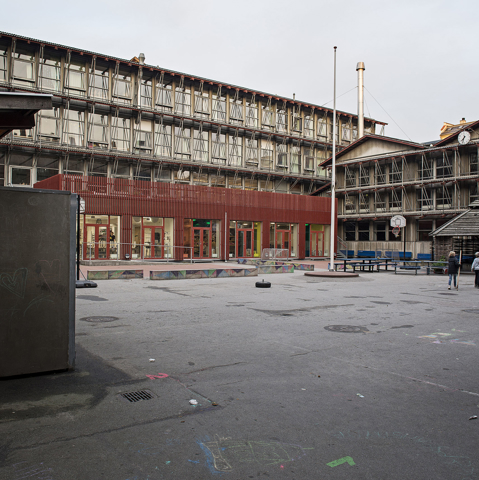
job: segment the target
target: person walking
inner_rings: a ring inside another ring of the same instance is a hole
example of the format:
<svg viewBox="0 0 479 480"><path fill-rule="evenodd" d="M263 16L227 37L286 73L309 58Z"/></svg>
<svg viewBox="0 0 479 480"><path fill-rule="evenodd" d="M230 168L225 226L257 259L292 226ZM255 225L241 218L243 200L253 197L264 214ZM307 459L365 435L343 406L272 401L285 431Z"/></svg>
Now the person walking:
<svg viewBox="0 0 479 480"><path fill-rule="evenodd" d="M454 286L457 290L458 288L456 283L457 281L457 275L460 265L455 255L456 255L454 251L451 251L449 255L448 264L448 272L449 276L448 289L451 289L451 284L452 278L454 281Z"/></svg>
<svg viewBox="0 0 479 480"><path fill-rule="evenodd" d="M474 272L475 272L475 285L474 283L475 288L479 288L479 252L476 252L475 255L476 257L473 262L471 267L471 271Z"/></svg>

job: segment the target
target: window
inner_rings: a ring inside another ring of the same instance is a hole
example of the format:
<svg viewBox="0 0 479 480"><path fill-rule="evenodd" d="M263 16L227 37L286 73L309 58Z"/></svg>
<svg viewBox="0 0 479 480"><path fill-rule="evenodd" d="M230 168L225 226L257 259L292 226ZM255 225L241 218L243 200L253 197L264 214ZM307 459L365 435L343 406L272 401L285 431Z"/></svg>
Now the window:
<svg viewBox="0 0 479 480"><path fill-rule="evenodd" d="M344 225L345 236L345 240L348 241L355 241L356 239L356 223L354 222L346 222Z"/></svg>
<svg viewBox="0 0 479 480"><path fill-rule="evenodd" d="M293 114L292 116L292 120L291 124L292 126L292 130L296 132L301 132L302 130L302 118L298 115L297 114Z"/></svg>
<svg viewBox="0 0 479 480"><path fill-rule="evenodd" d="M51 177L59 173L59 163L58 159L48 158L49 157L40 156L37 160L36 177L36 181L41 181Z"/></svg>
<svg viewBox="0 0 479 480"><path fill-rule="evenodd" d="M246 102L246 125L252 127L257 128L258 124L258 110L257 105L254 100L251 100Z"/></svg>
<svg viewBox="0 0 479 480"><path fill-rule="evenodd" d="M21 129L13 130L13 134L14 138L25 139L32 140L33 138L33 128L29 129Z"/></svg>
<svg viewBox="0 0 479 480"><path fill-rule="evenodd" d="M287 117L286 108L278 108L276 114L276 128L278 132L287 132Z"/></svg>
<svg viewBox="0 0 479 480"><path fill-rule="evenodd" d="M191 159L191 130L188 128L175 127L175 157L182 159Z"/></svg>
<svg viewBox="0 0 479 480"><path fill-rule="evenodd" d="M262 124L265 128L270 129L274 129L274 114L273 107L270 105L262 105Z"/></svg>
<svg viewBox="0 0 479 480"><path fill-rule="evenodd" d="M172 87L171 83L166 83L159 80L156 84L156 93L155 106L158 110L165 111L172 111Z"/></svg>
<svg viewBox="0 0 479 480"><path fill-rule="evenodd" d="M140 85L140 106L148 109L152 109L152 78L142 78Z"/></svg>
<svg viewBox="0 0 479 480"><path fill-rule="evenodd" d="M15 53L13 57L13 82L17 84L33 87L35 82L35 53Z"/></svg>
<svg viewBox="0 0 479 480"><path fill-rule="evenodd" d="M246 164L249 165L258 165L258 140L250 138L246 140Z"/></svg>
<svg viewBox="0 0 479 480"><path fill-rule="evenodd" d="M208 174L202 173L193 172L192 177L194 186L195 185L208 185Z"/></svg>
<svg viewBox="0 0 479 480"><path fill-rule="evenodd" d="M258 190L258 180L256 179L249 178L245 178L244 183L244 189L247 190Z"/></svg>
<svg viewBox="0 0 479 480"><path fill-rule="evenodd" d="M380 162L376 162L374 165L374 172L375 184L378 185L385 184L386 182L386 166L383 164L378 163Z"/></svg>
<svg viewBox="0 0 479 480"><path fill-rule="evenodd" d="M361 221L363 222L358 222L358 241L369 241L370 237L369 230L369 221Z"/></svg>
<svg viewBox="0 0 479 480"><path fill-rule="evenodd" d="M0 46L0 82L6 82L8 79L7 58L7 47ZM0 187L4 183L0 181Z"/></svg>
<svg viewBox="0 0 479 480"><path fill-rule="evenodd" d="M420 241L431 241L431 236L430 238L429 234L433 229L433 222L424 220L425 221L419 220L417 222L417 240Z"/></svg>
<svg viewBox="0 0 479 480"><path fill-rule="evenodd" d="M341 126L341 143L344 144L350 144L351 142L352 136L351 123L349 122L343 122Z"/></svg>
<svg viewBox="0 0 479 480"><path fill-rule="evenodd" d="M287 145L283 143L284 144L277 144L276 147L276 153L277 157L276 166L280 168L281 169L287 168L288 166L288 160Z"/></svg>
<svg viewBox="0 0 479 480"><path fill-rule="evenodd" d="M134 175L134 180L147 181L151 181L151 164L147 163L140 162L139 166L137 167L136 167Z"/></svg>
<svg viewBox="0 0 479 480"><path fill-rule="evenodd" d="M228 164L232 166L242 166L243 146L243 138L238 136L237 137L233 137L229 136L229 160Z"/></svg>
<svg viewBox="0 0 479 480"><path fill-rule="evenodd" d="M195 116L201 118L209 118L210 114L210 103L209 92L195 91Z"/></svg>
<svg viewBox="0 0 479 480"><path fill-rule="evenodd" d="M387 206L387 194L384 192L375 191L377 192L374 192L374 211L378 213L383 213L387 211L386 204Z"/></svg>
<svg viewBox="0 0 479 480"><path fill-rule="evenodd" d="M108 66L102 67L96 63L95 69L90 76L91 85L90 86L90 96L99 99L104 100L108 100L109 96L109 70Z"/></svg>
<svg viewBox="0 0 479 480"><path fill-rule="evenodd" d="M423 187L417 191L417 209L421 211L432 210L434 207L434 202L433 193L432 189Z"/></svg>
<svg viewBox="0 0 479 480"><path fill-rule="evenodd" d="M168 125L159 124L155 123L155 155L160 156L167 157L171 157L171 144L172 126Z"/></svg>
<svg viewBox="0 0 479 480"><path fill-rule="evenodd" d="M243 105L243 100L238 98L239 99L230 98L230 122L231 124L242 125L244 120Z"/></svg>
<svg viewBox="0 0 479 480"><path fill-rule="evenodd" d="M478 182L474 182L471 187L470 190L469 203L471 203L479 199L479 193ZM0 184L1 186L1 181Z"/></svg>
<svg viewBox="0 0 479 480"><path fill-rule="evenodd" d="M109 142L109 130L108 117L107 115L95 114L91 113L89 116L89 129L90 127L88 142L88 148L100 148L107 149Z"/></svg>
<svg viewBox="0 0 479 480"><path fill-rule="evenodd" d="M270 180L260 180L260 191L273 191L274 186L274 182Z"/></svg>
<svg viewBox="0 0 479 480"><path fill-rule="evenodd" d="M55 107L51 110L41 110L39 113L37 124L38 135L41 141L59 142L60 138L60 109L57 107Z"/></svg>
<svg viewBox="0 0 479 480"><path fill-rule="evenodd" d="M318 118L318 122L317 135L320 140L325 141L327 140L327 118L325 114L322 118Z"/></svg>
<svg viewBox="0 0 479 480"><path fill-rule="evenodd" d="M10 184L14 186L31 186L32 180L32 168L27 168L11 166L10 169Z"/></svg>
<svg viewBox="0 0 479 480"><path fill-rule="evenodd" d="M346 194L344 198L345 212L345 214L349 214L356 213L357 209L357 196L351 195Z"/></svg>
<svg viewBox="0 0 479 480"><path fill-rule="evenodd" d="M429 159L424 156L422 156L418 166L419 172L419 177L421 180L428 179L432 179L434 174L433 167L433 159Z"/></svg>
<svg viewBox="0 0 479 480"><path fill-rule="evenodd" d="M301 173L301 147L292 144L291 149L291 153L290 172L293 173Z"/></svg>
<svg viewBox="0 0 479 480"><path fill-rule="evenodd" d="M315 152L314 148L305 148L304 155L305 158L304 163L304 167L305 171L310 171L314 172L315 168Z"/></svg>
<svg viewBox="0 0 479 480"><path fill-rule="evenodd" d="M242 178L238 176L232 177L228 177L228 187L231 188L238 189L242 189L243 187Z"/></svg>
<svg viewBox="0 0 479 480"><path fill-rule="evenodd" d="M142 154L150 154L152 150L152 122L148 120L140 120L135 126L135 137L134 148L133 153Z"/></svg>
<svg viewBox="0 0 479 480"><path fill-rule="evenodd" d="M369 194L360 192L359 197L359 212L362 213L369 213L370 209L369 198Z"/></svg>
<svg viewBox="0 0 479 480"><path fill-rule="evenodd" d="M266 139L261 139L261 147L260 168L263 170L273 170L273 145L271 141Z"/></svg>
<svg viewBox="0 0 479 480"><path fill-rule="evenodd" d="M376 222L374 225L374 231L375 241L386 241L386 232L387 228L385 222Z"/></svg>
<svg viewBox="0 0 479 480"><path fill-rule="evenodd" d="M132 79L130 74L123 74L119 73L113 77L113 87L112 100L119 104L123 104L127 105L131 104Z"/></svg>
<svg viewBox="0 0 479 480"><path fill-rule="evenodd" d="M359 185L362 186L368 186L370 183L369 166L365 165L360 165L359 170Z"/></svg>
<svg viewBox="0 0 479 480"><path fill-rule="evenodd" d="M181 170L175 171L173 173L173 179L174 183L185 183L190 184L191 182L191 172L187 170L183 170L179 169Z"/></svg>
<svg viewBox="0 0 479 480"><path fill-rule="evenodd" d="M453 186L447 186L443 185L443 186L436 189L436 209L453 209Z"/></svg>
<svg viewBox="0 0 479 480"><path fill-rule="evenodd" d="M212 187L219 187L226 188L226 176L224 175L218 175L212 174L210 179L210 183Z"/></svg>
<svg viewBox="0 0 479 480"><path fill-rule="evenodd" d="M469 174L477 174L479 170L478 167L478 157L477 153L470 153L469 156Z"/></svg>
<svg viewBox="0 0 479 480"><path fill-rule="evenodd" d="M356 178L357 170L346 165L345 168L345 184L346 188L349 187L355 187L356 185Z"/></svg>
<svg viewBox="0 0 479 480"><path fill-rule="evenodd" d="M398 183L402 182L403 174L402 170L401 161L400 161L392 160L394 161L390 164L389 175L389 183Z"/></svg>
<svg viewBox="0 0 479 480"><path fill-rule="evenodd" d="M449 154L445 151L443 154L443 156L436 159L436 178L442 178L449 177L453 176L452 157L454 154L453 152L449 152Z"/></svg>
<svg viewBox="0 0 479 480"><path fill-rule="evenodd" d="M337 146L339 143L339 122L336 122L335 129L335 140ZM333 140L333 125L331 122L329 131L328 133L329 141L332 142Z"/></svg>
<svg viewBox="0 0 479 480"><path fill-rule="evenodd" d="M125 163L121 163L116 165L116 170L114 169L113 168L111 176L114 178L119 178L130 179L131 177L130 165Z"/></svg>
<svg viewBox="0 0 479 480"><path fill-rule="evenodd" d="M64 174L65 173L69 174L84 175L84 164L83 160L79 160L72 158L68 158L65 164L64 170Z"/></svg>
<svg viewBox="0 0 479 480"><path fill-rule="evenodd" d="M219 133L213 133L212 138L212 163L218 164L222 164L222 165L226 164L226 157L227 153L226 144L226 135Z"/></svg>
<svg viewBox="0 0 479 480"><path fill-rule="evenodd" d="M304 120L304 133L305 137L309 138L313 138L314 134L314 118L313 114L308 114L310 115L305 115Z"/></svg>
<svg viewBox="0 0 479 480"><path fill-rule="evenodd" d="M63 135L63 143L71 146L78 147L82 147L84 144L84 133L85 123L84 125L85 117L84 112L65 109L63 113L64 126Z"/></svg>
<svg viewBox="0 0 479 480"><path fill-rule="evenodd" d="M61 89L61 63L60 59L50 58L44 58L40 60L39 75L39 86L41 90L43 90L55 92L59 92Z"/></svg>
<svg viewBox="0 0 479 480"><path fill-rule="evenodd" d="M213 108L212 114L213 120L214 120L225 123L226 121L226 100L223 96L213 95L213 102L212 100Z"/></svg>
<svg viewBox="0 0 479 480"><path fill-rule="evenodd" d="M112 117L112 149L115 150L130 152L130 147L131 124L129 118Z"/></svg>
<svg viewBox="0 0 479 480"><path fill-rule="evenodd" d="M189 116L191 113L191 92L189 87L185 87L183 88L177 88L175 91L175 112L180 114Z"/></svg>
<svg viewBox="0 0 479 480"><path fill-rule="evenodd" d="M67 67L66 71L65 86L68 91L68 93L72 95L83 96L85 95L86 86L85 73L85 65L71 62Z"/></svg>
<svg viewBox="0 0 479 480"><path fill-rule="evenodd" d="M108 172L108 162L103 159L95 158L90 161L88 174L89 176L98 177L106 177Z"/></svg>
<svg viewBox="0 0 479 480"><path fill-rule="evenodd" d="M201 132L197 130L194 130L194 143L193 156L193 160L207 163L209 160L209 143L208 132Z"/></svg>
<svg viewBox="0 0 479 480"><path fill-rule="evenodd" d="M389 196L389 211L398 211L402 210L402 203L403 191L404 190L401 189L397 190L391 190L391 192Z"/></svg>
<svg viewBox="0 0 479 480"><path fill-rule="evenodd" d="M302 185L299 183L294 184L296 185L290 185L289 193L292 194L299 194L299 196L302 192Z"/></svg>

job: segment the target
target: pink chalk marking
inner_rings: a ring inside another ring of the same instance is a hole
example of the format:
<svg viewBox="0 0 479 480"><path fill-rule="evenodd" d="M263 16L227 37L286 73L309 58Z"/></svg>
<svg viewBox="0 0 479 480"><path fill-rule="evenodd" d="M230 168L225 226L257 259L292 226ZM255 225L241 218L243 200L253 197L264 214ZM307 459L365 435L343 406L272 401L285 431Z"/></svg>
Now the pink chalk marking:
<svg viewBox="0 0 479 480"><path fill-rule="evenodd" d="M159 373L156 375L145 375L150 379L158 379L167 378L169 375L165 373Z"/></svg>

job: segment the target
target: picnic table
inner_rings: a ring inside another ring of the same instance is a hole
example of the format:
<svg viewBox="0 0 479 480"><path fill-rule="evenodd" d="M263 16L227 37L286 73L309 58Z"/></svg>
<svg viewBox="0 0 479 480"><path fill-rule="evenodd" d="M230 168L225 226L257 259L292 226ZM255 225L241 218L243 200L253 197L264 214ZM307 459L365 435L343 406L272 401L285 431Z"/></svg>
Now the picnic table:
<svg viewBox="0 0 479 480"><path fill-rule="evenodd" d="M345 272L348 266L352 268L354 273L356 269L364 272L369 271L369 272L380 271L380 267L384 266L386 271L388 270L388 266L394 266L397 260L390 258L379 257L377 258L348 258L334 263L334 270L337 271L338 267L342 266Z"/></svg>

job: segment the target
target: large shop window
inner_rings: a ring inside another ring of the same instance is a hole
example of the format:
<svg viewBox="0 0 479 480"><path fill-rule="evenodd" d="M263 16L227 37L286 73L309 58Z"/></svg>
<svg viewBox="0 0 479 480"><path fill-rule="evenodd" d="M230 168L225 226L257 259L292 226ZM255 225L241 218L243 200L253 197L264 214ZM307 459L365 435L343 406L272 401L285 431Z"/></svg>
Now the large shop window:
<svg viewBox="0 0 479 480"><path fill-rule="evenodd" d="M229 230L229 258L259 258L261 255L261 232L262 222L230 221Z"/></svg>
<svg viewBox="0 0 479 480"><path fill-rule="evenodd" d="M270 248L285 250L287 251L287 257L298 257L298 224L280 223L270 223Z"/></svg>
<svg viewBox="0 0 479 480"><path fill-rule="evenodd" d="M132 224L132 259L168 259L174 257L173 218L145 217L133 217Z"/></svg>
<svg viewBox="0 0 479 480"><path fill-rule="evenodd" d="M184 254L184 258L202 259L205 258L220 258L220 220L193 219L184 219L184 239L183 243L185 247Z"/></svg>
<svg viewBox="0 0 479 480"><path fill-rule="evenodd" d="M119 259L121 243L120 238L120 216L96 215L83 215L80 220L80 236L82 244L83 260L106 260L110 259L114 260Z"/></svg>

